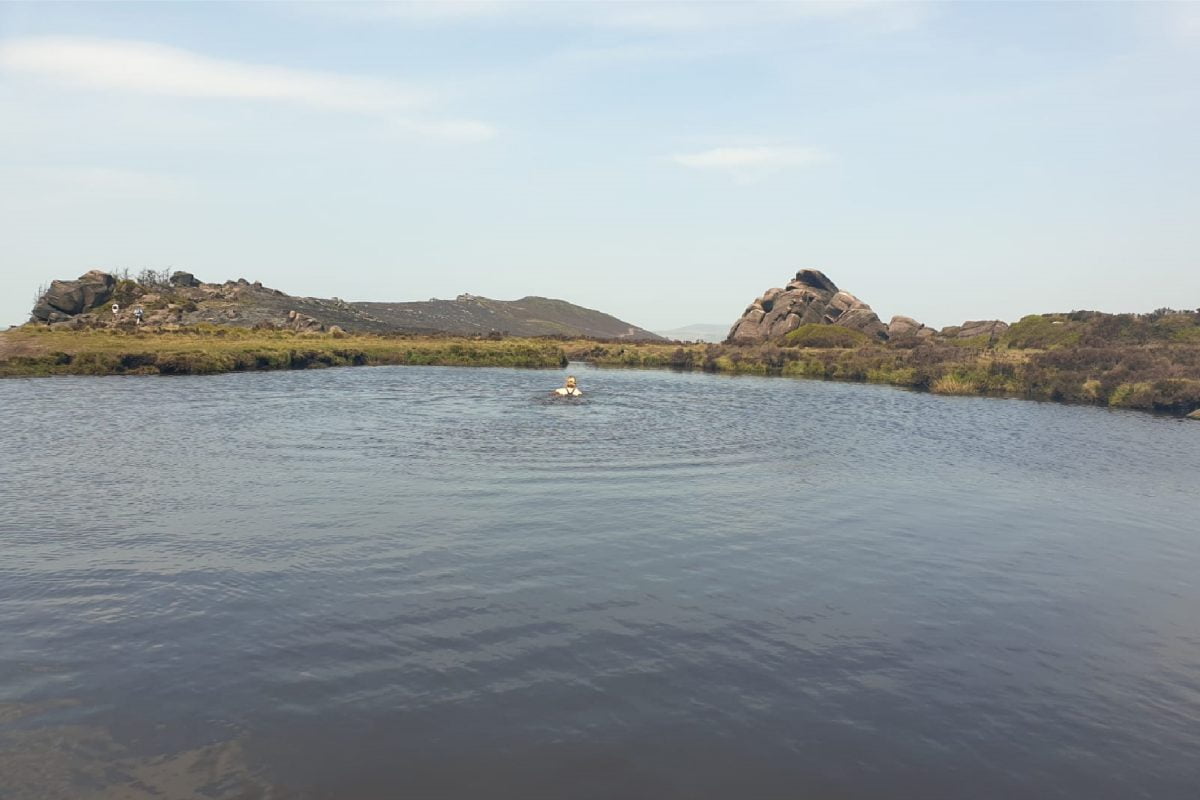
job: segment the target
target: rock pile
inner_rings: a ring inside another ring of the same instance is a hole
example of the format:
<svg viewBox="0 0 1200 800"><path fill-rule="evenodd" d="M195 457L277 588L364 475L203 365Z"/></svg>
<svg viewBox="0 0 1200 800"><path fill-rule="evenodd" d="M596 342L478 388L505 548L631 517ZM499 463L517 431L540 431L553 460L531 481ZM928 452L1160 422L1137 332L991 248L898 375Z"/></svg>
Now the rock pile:
<svg viewBox="0 0 1200 800"><path fill-rule="evenodd" d="M892 317L888 325L888 340L898 340L914 338L921 339L927 339L937 335L934 330L910 317L897 315Z"/></svg>
<svg viewBox="0 0 1200 800"><path fill-rule="evenodd" d="M879 340L888 339L888 329L868 305L850 293L841 290L819 270L806 269L801 271L783 288L772 288L750 305L730 330L727 343L746 344L776 340L805 324L823 324L836 325L859 331Z"/></svg>
<svg viewBox="0 0 1200 800"><path fill-rule="evenodd" d="M1006 323L999 320L983 320L981 321L968 321L959 326L951 326L944 328L940 332L942 336L957 339L970 339L986 335L989 344L993 344L1011 327Z"/></svg>
<svg viewBox="0 0 1200 800"><path fill-rule="evenodd" d="M320 332L326 329L325 325L315 318L303 314L294 310L290 310L287 315L287 327L293 330L304 332Z"/></svg>

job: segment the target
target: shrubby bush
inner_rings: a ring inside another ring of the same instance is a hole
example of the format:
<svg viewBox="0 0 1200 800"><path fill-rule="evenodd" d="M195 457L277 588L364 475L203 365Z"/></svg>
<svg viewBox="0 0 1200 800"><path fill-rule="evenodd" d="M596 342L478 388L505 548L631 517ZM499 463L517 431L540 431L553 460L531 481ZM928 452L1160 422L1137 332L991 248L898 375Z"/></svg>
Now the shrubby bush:
<svg viewBox="0 0 1200 800"><path fill-rule="evenodd" d="M849 348L862 346L870 341L869 337L859 331L834 325L828 325L811 323L801 326L785 335L784 340L788 346L808 348Z"/></svg>

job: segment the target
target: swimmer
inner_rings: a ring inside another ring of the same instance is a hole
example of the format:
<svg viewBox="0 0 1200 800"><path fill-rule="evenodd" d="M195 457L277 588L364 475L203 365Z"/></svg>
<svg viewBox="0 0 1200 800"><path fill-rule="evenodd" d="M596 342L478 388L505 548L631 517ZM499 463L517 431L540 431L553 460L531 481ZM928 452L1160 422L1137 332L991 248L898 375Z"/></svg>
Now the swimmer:
<svg viewBox="0 0 1200 800"><path fill-rule="evenodd" d="M583 394L576 386L576 378L573 376L568 376L564 386L554 390L553 394L561 396L566 396L577 397Z"/></svg>

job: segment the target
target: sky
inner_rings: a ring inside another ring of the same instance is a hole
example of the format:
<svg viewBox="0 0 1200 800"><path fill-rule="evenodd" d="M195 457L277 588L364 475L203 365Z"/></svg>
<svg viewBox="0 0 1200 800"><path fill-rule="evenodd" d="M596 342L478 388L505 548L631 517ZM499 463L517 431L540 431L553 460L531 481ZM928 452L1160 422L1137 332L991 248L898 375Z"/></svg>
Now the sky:
<svg viewBox="0 0 1200 800"><path fill-rule="evenodd" d="M95 270L185 269L208 281L244 278L295 294L356 300L422 300L467 292L502 299L538 295L561 298L658 330L698 323L731 324L754 298L805 268L818 268L887 318L902 313L934 326L1086 308L1115 312L1200 307L1200 3L764 3L518 2L357 4L356 3L0 3L0 326L25 322L39 285Z"/></svg>

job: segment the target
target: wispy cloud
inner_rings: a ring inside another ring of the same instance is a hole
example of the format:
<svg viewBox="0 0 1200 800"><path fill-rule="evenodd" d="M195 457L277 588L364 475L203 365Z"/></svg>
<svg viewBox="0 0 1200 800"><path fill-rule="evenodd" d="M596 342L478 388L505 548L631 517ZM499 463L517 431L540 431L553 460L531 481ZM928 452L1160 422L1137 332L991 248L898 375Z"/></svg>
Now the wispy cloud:
<svg viewBox="0 0 1200 800"><path fill-rule="evenodd" d="M489 25L555 26L618 29L634 32L672 34L759 26L798 25L824 20L884 30L907 29L921 24L932 4L918 0L912 2L897 0L810 0L806 2L755 2L751 0L708 0L704 2L678 2L627 0L616 2L548 2L532 0L435 0L428 2L396 2L321 4L303 4L297 7L304 13L332 14L352 19L387 18L418 25Z"/></svg>
<svg viewBox="0 0 1200 800"><path fill-rule="evenodd" d="M1177 5L1170 6L1175 13L1174 23L1173 27L1180 39L1195 43L1200 43L1200 6L1188 3L1181 3Z"/></svg>
<svg viewBox="0 0 1200 800"><path fill-rule="evenodd" d="M705 2L699 3L669 2L641 2L598 4L590 22L597 25L643 31L682 32L757 26L805 24L820 20L847 21L877 21L885 17L889 20L897 19L901 6L905 7L905 20L915 19L913 12L914 4L867 2L859 0L844 0L840 2L745 2Z"/></svg>
<svg viewBox="0 0 1200 800"><path fill-rule="evenodd" d="M46 78L59 83L91 89L190 98L234 99L285 103L318 110L395 117L432 102L432 93L391 81L214 58L177 48L150 42L62 37L38 37L0 42L0 69ZM400 127L446 138L481 139L492 135L491 127L478 121L428 120L399 117Z"/></svg>
<svg viewBox="0 0 1200 800"><path fill-rule="evenodd" d="M831 157L824 151L811 147L761 145L742 147L720 147L699 152L673 155L671 161L690 168L727 171L742 176L781 169L809 167L829 161Z"/></svg>
<svg viewBox="0 0 1200 800"><path fill-rule="evenodd" d="M119 168L84 166L0 166L0 180L10 187L18 188L23 202L33 201L62 203L80 200L176 200L189 196L192 187L185 179L172 174Z"/></svg>

